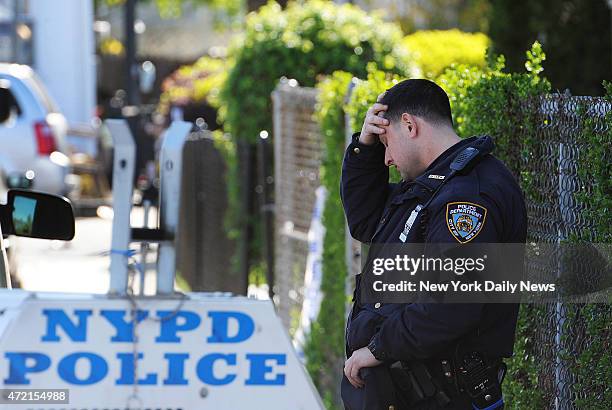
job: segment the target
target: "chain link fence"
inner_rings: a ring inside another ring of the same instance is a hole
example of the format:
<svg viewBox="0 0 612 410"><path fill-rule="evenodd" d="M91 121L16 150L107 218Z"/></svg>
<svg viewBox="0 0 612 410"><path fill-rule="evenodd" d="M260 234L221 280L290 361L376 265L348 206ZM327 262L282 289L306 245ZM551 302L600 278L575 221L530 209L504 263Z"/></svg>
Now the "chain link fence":
<svg viewBox="0 0 612 410"><path fill-rule="evenodd" d="M308 234L316 197L315 191L320 184L319 173L323 148L319 125L313 118L317 93L316 89L298 87L295 80L282 81L273 93L275 179L275 300L278 313L287 329L295 329L303 301L304 276L308 249Z"/></svg>
<svg viewBox="0 0 612 410"><path fill-rule="evenodd" d="M522 167L529 175L526 185L528 218L529 218L528 239L534 242L559 243L571 240L592 241L596 238L596 224L587 216L588 206L577 198L576 194L580 191L591 196L593 181L585 180L582 167L593 165L585 162L581 155L591 148L578 137L584 132L588 122L590 128L587 132L602 135L608 131L605 121L605 115L611 108L609 103L602 98L576 97L554 94L524 103L524 115L534 127L525 127L533 135L526 135L532 155L514 159L522 162ZM531 353L539 368L537 389L541 392L544 408L557 409L570 409L587 408L579 403L588 398L604 405L612 380L597 380L588 376L589 370L579 368L586 365L580 361L593 353L589 351L595 346L608 354L612 343L609 324L612 317L612 306L608 304L591 305L579 304L552 303L544 305L523 306L533 318L535 326L532 335ZM608 331L589 331L589 324L599 320L608 321ZM608 149L604 157L597 159L606 165L612 163L612 153ZM587 275L580 280L589 280Z"/></svg>

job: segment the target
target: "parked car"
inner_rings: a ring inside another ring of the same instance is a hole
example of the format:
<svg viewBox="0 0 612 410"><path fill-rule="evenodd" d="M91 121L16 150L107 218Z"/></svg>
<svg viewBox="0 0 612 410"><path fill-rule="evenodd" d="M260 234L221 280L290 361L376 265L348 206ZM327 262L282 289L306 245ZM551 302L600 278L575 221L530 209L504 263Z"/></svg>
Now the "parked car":
<svg viewBox="0 0 612 410"><path fill-rule="evenodd" d="M28 172L34 173L34 182L33 189L60 195L69 196L78 186L79 178L72 173L66 137L68 126L67 121L36 74L29 66L13 64L0 64L0 116L0 155L9 158L16 170L24 174ZM1 157L0 167L3 167Z"/></svg>

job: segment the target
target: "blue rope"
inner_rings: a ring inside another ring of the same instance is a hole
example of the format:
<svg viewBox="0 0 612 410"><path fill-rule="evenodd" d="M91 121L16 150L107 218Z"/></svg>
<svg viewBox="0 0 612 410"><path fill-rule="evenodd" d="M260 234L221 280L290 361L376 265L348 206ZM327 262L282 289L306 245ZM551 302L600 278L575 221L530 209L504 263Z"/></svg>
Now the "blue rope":
<svg viewBox="0 0 612 410"><path fill-rule="evenodd" d="M127 257L131 257L135 255L138 252L135 250L131 249L123 250L115 249L111 249L110 252L112 254L119 254Z"/></svg>

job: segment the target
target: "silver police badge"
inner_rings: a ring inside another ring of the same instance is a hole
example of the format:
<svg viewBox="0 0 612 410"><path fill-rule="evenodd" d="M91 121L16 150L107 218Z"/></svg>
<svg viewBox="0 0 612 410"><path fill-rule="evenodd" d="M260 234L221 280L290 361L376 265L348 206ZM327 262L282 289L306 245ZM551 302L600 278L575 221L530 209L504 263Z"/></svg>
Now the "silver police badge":
<svg viewBox="0 0 612 410"><path fill-rule="evenodd" d="M487 213L487 209L480 205L468 202L453 202L447 204L446 215L447 225L450 232L455 239L461 243L467 243L474 239L481 231L484 225Z"/></svg>

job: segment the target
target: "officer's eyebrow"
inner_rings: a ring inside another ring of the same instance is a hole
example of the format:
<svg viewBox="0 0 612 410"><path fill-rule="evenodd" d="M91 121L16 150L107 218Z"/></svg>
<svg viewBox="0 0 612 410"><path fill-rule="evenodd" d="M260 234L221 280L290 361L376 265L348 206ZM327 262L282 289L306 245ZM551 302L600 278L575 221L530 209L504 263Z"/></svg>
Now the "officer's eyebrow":
<svg viewBox="0 0 612 410"><path fill-rule="evenodd" d="M387 147L386 137L382 135L379 135L379 139L382 144L386 147Z"/></svg>

